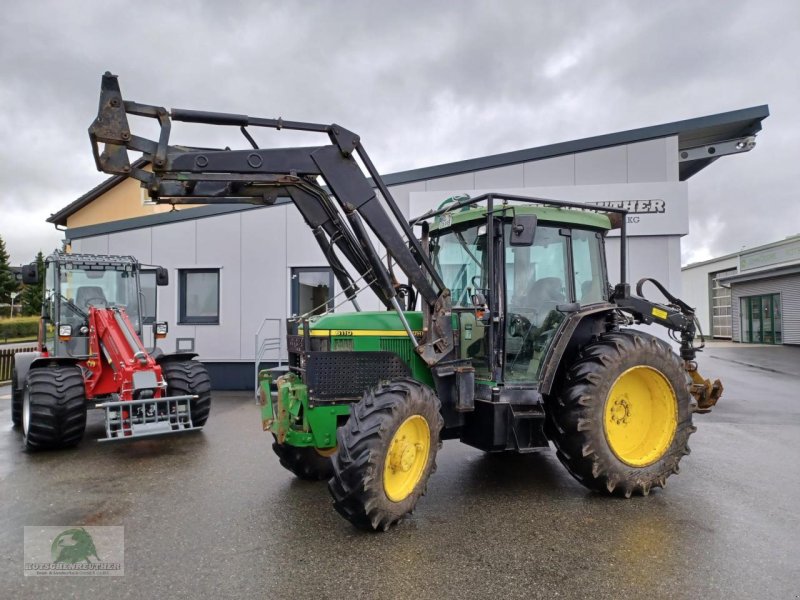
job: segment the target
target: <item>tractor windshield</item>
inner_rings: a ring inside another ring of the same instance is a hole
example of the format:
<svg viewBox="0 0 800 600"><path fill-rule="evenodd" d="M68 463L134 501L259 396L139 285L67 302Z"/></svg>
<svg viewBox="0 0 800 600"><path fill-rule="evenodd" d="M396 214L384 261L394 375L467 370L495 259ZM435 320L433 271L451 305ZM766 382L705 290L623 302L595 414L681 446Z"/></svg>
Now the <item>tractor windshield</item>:
<svg viewBox="0 0 800 600"><path fill-rule="evenodd" d="M90 267L84 268L78 265L72 265L72 268L67 268L62 271L60 279L60 293L62 305L62 309L74 313L78 311L88 315L90 305L100 308L112 306L124 308L138 333L140 333L139 296L136 275L132 270L110 269L106 266L101 270L94 270Z"/></svg>
<svg viewBox="0 0 800 600"><path fill-rule="evenodd" d="M141 326L139 292L137 281L137 273L128 265L96 265L66 264L51 262L48 266L46 279L47 285L45 344L48 350L56 355L83 356L89 354L87 322L90 306L101 308L115 306L124 307L137 333L141 336ZM56 335L57 325L70 325L72 329L72 337L67 341L60 341Z"/></svg>

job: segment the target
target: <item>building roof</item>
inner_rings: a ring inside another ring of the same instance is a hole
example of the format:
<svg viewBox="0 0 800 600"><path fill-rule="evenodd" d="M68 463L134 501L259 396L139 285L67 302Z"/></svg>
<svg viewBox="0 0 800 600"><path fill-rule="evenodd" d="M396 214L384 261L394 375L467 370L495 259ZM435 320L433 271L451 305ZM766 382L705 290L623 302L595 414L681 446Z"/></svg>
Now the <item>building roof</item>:
<svg viewBox="0 0 800 600"><path fill-rule="evenodd" d="M388 186L393 186L550 158L562 155L582 152L665 137L678 136L678 148L682 150L754 135L761 130L761 121L770 115L767 104L748 108L668 123L509 152L388 174L382 177ZM209 206L169 213L139 217L125 221L137 221L137 226L147 226L159 223L250 209L259 207L237 205L232 207ZM67 218L124 180L125 176L113 176L48 218L48 222L65 226ZM720 157L705 156L694 160L684 160L679 163L679 178L684 181ZM147 160L139 159L132 166L141 167L147 164ZM90 236L94 226L78 228Z"/></svg>
<svg viewBox="0 0 800 600"><path fill-rule="evenodd" d="M719 281L725 285L729 285L733 283L741 283L765 279L770 279L778 277L794 275L800 273L800 264L785 265L767 268L751 272L742 273L720 278Z"/></svg>
<svg viewBox="0 0 800 600"><path fill-rule="evenodd" d="M726 260L733 259L738 259L740 256L753 254L761 251L786 245L800 240L800 234L796 234L788 236L783 239L748 248L744 248L738 251L710 259L691 263L681 267L682 271L710 265Z"/></svg>

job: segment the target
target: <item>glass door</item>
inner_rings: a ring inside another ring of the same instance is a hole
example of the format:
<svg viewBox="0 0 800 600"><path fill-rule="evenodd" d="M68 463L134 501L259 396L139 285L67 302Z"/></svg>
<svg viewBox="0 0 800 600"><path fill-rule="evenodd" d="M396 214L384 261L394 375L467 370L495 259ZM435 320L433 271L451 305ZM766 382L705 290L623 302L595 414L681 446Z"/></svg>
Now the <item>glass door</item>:
<svg viewBox="0 0 800 600"><path fill-rule="evenodd" d="M741 342L776 344L782 343L782 314L780 300L780 294L770 294L740 298L741 331Z"/></svg>

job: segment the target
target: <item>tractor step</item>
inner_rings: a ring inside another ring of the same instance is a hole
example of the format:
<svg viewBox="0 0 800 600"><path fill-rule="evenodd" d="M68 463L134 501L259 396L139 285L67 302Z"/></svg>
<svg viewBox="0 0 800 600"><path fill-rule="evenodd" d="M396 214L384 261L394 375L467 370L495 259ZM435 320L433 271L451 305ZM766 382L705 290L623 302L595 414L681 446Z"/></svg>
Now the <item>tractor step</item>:
<svg viewBox="0 0 800 600"><path fill-rule="evenodd" d="M123 441L145 437L176 434L203 429L193 425L191 417L191 401L197 399L197 395L184 395L167 397L142 399L127 401L116 400L99 404L96 406L105 410L105 419L106 437L98 440L100 442Z"/></svg>

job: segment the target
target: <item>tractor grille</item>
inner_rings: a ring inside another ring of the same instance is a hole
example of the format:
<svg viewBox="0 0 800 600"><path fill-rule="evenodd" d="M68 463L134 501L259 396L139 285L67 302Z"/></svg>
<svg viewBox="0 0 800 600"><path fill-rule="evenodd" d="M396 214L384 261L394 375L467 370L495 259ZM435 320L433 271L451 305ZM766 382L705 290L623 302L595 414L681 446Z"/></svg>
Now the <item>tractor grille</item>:
<svg viewBox="0 0 800 600"><path fill-rule="evenodd" d="M360 398L364 391L376 385L381 381L410 376L410 370L407 364L394 353L386 352L314 352L308 353L304 380L308 387L309 394L315 401L325 401Z"/></svg>
<svg viewBox="0 0 800 600"><path fill-rule="evenodd" d="M400 338L392 337L382 337L380 340L380 347L382 351L391 352L397 354L405 363L410 365L415 355L411 342L407 337Z"/></svg>

